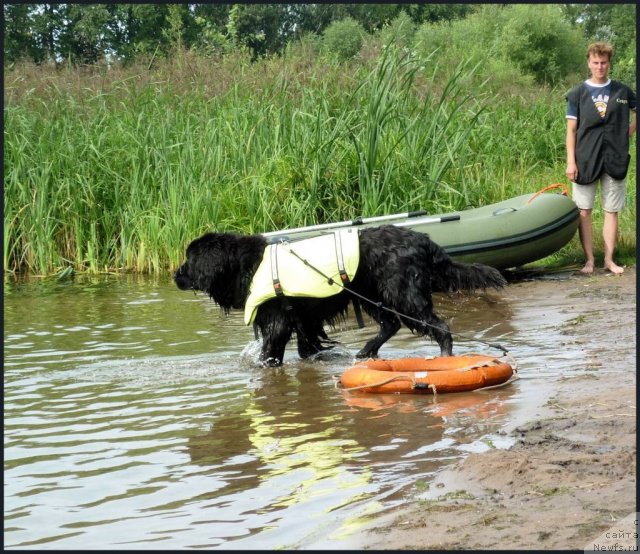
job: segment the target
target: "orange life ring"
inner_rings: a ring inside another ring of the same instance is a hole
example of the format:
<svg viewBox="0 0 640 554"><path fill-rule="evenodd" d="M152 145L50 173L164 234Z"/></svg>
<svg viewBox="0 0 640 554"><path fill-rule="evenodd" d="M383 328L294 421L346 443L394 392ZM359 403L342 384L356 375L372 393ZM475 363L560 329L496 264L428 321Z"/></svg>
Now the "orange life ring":
<svg viewBox="0 0 640 554"><path fill-rule="evenodd" d="M441 393L469 391L504 384L514 375L514 368L502 358L478 354L468 354L459 356L428 358L405 358L392 360L372 359L360 362L347 369L341 377L340 382L345 390L358 390L375 393Z"/></svg>

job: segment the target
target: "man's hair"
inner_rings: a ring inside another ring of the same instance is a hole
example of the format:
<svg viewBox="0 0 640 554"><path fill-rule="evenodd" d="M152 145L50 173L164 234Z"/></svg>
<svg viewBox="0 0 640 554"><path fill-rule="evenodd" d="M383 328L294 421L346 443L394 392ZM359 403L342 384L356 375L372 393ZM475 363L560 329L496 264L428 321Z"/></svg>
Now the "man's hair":
<svg viewBox="0 0 640 554"><path fill-rule="evenodd" d="M604 42L596 42L590 44L587 49L587 61L592 55L601 56L606 56L610 62L613 55L613 47L611 44Z"/></svg>

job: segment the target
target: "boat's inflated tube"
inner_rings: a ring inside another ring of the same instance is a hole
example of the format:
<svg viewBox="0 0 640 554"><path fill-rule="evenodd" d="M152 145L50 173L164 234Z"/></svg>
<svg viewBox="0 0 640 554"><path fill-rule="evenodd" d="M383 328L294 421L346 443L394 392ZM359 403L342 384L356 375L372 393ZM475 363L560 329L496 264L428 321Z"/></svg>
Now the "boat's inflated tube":
<svg viewBox="0 0 640 554"><path fill-rule="evenodd" d="M428 358L405 358L393 360L373 359L359 362L346 370L341 377L340 383L344 389L349 391L358 390L375 393L441 393L470 391L503 384L510 380L514 375L514 362L508 363L504 357L498 358L492 356L477 354L468 354L459 356Z"/></svg>

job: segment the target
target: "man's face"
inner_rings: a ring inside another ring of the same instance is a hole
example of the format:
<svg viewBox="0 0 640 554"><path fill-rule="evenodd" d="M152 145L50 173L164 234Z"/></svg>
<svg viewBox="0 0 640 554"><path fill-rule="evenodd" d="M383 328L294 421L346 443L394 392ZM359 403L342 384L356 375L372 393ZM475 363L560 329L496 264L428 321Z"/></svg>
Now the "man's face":
<svg viewBox="0 0 640 554"><path fill-rule="evenodd" d="M603 55L591 54L588 60L588 66L591 72L592 78L597 82L604 82L607 78L610 65L608 57Z"/></svg>

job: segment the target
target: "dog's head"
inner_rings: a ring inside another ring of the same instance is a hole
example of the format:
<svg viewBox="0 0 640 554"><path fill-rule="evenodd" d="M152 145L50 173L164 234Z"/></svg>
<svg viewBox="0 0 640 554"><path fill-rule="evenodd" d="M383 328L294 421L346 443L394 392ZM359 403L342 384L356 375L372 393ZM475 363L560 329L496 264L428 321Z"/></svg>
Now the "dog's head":
<svg viewBox="0 0 640 554"><path fill-rule="evenodd" d="M246 237L229 233L208 233L190 242L186 251L186 260L174 273L174 281L179 289L205 292L226 311L232 308L243 309L249 285L257 264L261 258L266 242L259 236Z"/></svg>

